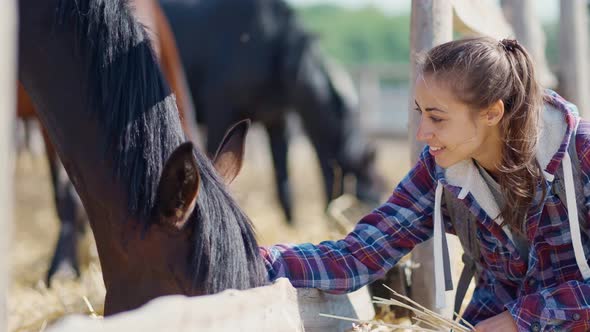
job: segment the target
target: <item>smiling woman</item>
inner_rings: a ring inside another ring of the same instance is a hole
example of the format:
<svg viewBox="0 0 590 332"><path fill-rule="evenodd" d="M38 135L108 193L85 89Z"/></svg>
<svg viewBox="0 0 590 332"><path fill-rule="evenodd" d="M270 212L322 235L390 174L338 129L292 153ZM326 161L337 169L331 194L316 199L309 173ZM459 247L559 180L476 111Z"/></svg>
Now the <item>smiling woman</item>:
<svg viewBox="0 0 590 332"><path fill-rule="evenodd" d="M535 188L544 176L535 155L538 134L537 130L542 100L540 87L537 82L531 59L517 42L510 40L496 41L492 39L467 40L445 44L435 48L421 61L421 73L416 82L416 101L425 103L424 107L437 107L446 111L448 120L437 127L429 125L434 122L432 113L422 116L417 138L429 145L447 148L444 154L435 156L436 163L445 169L462 160L473 159L488 172L497 177L506 201L502 214L506 223L517 229L522 229L522 222L527 212L522 208L531 205ZM474 55L474 57L464 57L465 53Z"/></svg>
<svg viewBox="0 0 590 332"><path fill-rule="evenodd" d="M500 139L500 131L497 124L502 117L504 110L501 101L481 111L474 111L470 106L459 101L452 92L447 88L445 83L439 81L430 74L419 75L416 81L416 109L421 115L421 121L417 133L417 139L427 144L438 165L445 168L467 158L474 158L480 165L496 174L495 161L499 160L502 152L502 145Z"/></svg>
<svg viewBox="0 0 590 332"><path fill-rule="evenodd" d="M342 240L300 245L276 245L262 250L271 279L286 276L297 287L312 287L334 292L344 292L356 289L381 277L418 243L434 238L435 285L438 299L443 298L450 281L444 265L444 232L457 234L465 250L474 257L477 276L473 296L463 315L478 331L557 330L587 331L590 327L590 269L586 253L590 251L590 231L588 227L588 210L590 178L590 123L578 118L576 107L548 89L543 93L536 79L529 53L515 40L497 40L489 38L473 38L442 44L429 51L422 59L416 84L416 111L420 113L420 126L416 137L428 144L414 167L395 189L388 201L360 220L355 229Z"/></svg>

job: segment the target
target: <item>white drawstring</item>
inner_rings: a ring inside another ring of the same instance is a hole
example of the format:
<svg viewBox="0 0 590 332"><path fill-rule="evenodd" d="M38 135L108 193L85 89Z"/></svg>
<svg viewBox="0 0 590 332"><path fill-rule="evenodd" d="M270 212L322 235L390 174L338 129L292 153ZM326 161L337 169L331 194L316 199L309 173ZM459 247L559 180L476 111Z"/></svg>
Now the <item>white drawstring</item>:
<svg viewBox="0 0 590 332"><path fill-rule="evenodd" d="M574 181L573 176L571 159L569 153L566 151L562 161L563 166L568 215L570 225L570 229L574 251L576 261L584 280L590 279L590 269L585 256L582 244L576 198ZM570 144L575 144L575 142L570 142Z"/></svg>
<svg viewBox="0 0 590 332"><path fill-rule="evenodd" d="M446 307L445 298L445 283L443 265L443 259L442 236L445 236L442 233L442 216L441 207L442 201L443 185L438 181L435 193L434 218L433 250L434 256L435 282L435 290L436 294L435 299L435 304L438 309Z"/></svg>

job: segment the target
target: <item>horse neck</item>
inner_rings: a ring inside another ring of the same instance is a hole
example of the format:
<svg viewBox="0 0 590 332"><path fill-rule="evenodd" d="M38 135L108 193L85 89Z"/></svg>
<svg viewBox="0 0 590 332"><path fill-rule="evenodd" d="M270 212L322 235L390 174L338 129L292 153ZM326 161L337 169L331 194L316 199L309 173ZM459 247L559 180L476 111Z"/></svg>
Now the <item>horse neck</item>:
<svg viewBox="0 0 590 332"><path fill-rule="evenodd" d="M124 257L124 245L127 236L139 236L139 231L129 232L128 228L136 226L139 221L129 213L129 192L126 184L116 176L119 157L115 151L103 148L122 138L105 128L104 112L116 113L124 110L89 110L89 85L97 79L98 71L90 72L83 56L91 54L91 50L76 49L80 40L74 28L64 28L55 23L55 9L62 4L59 0L50 0L39 2L35 0L22 0L20 4L19 78L35 103L39 116L86 208L96 241L102 263L105 258ZM165 129L170 140L181 142L183 137L176 109L172 106L159 107L170 121ZM143 56L144 61L150 61L151 51L147 40L127 41L132 45L128 52L137 56ZM165 101L166 93L157 94L145 92L144 96L149 96L155 105ZM114 89L111 98L125 98L118 94L131 87L122 84ZM132 65L133 59L125 58L126 54L112 60L113 65L123 60ZM137 114L135 118L130 118L127 126L144 119L144 114ZM106 284L110 276L109 265L102 265ZM161 74L156 77L162 83ZM152 67L158 65L152 61ZM146 114L154 110L145 110Z"/></svg>

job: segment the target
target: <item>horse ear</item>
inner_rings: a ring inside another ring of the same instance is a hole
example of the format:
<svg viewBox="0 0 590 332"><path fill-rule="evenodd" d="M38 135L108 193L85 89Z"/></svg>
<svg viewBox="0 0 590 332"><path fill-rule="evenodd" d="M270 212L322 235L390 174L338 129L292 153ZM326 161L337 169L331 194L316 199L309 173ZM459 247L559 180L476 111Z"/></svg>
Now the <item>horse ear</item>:
<svg viewBox="0 0 590 332"><path fill-rule="evenodd" d="M251 123L248 118L237 123L228 130L217 151L213 160L214 167L224 180L227 185L232 182L238 174L242 166L243 158L245 147L245 138Z"/></svg>
<svg viewBox="0 0 590 332"><path fill-rule="evenodd" d="M180 145L171 155L166 162L158 185L155 208L155 215L159 223L165 224L173 227L176 229L182 229L194 209L197 197L200 178L197 161L193 153L194 148L192 142L187 142Z"/></svg>

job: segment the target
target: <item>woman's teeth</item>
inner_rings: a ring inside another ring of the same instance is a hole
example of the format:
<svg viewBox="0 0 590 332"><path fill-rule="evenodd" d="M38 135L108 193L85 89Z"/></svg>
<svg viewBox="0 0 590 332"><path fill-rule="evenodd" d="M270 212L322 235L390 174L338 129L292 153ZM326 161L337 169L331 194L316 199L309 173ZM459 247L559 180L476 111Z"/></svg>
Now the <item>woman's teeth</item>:
<svg viewBox="0 0 590 332"><path fill-rule="evenodd" d="M436 147L430 146L430 149L433 151L438 151L443 149L443 147Z"/></svg>

